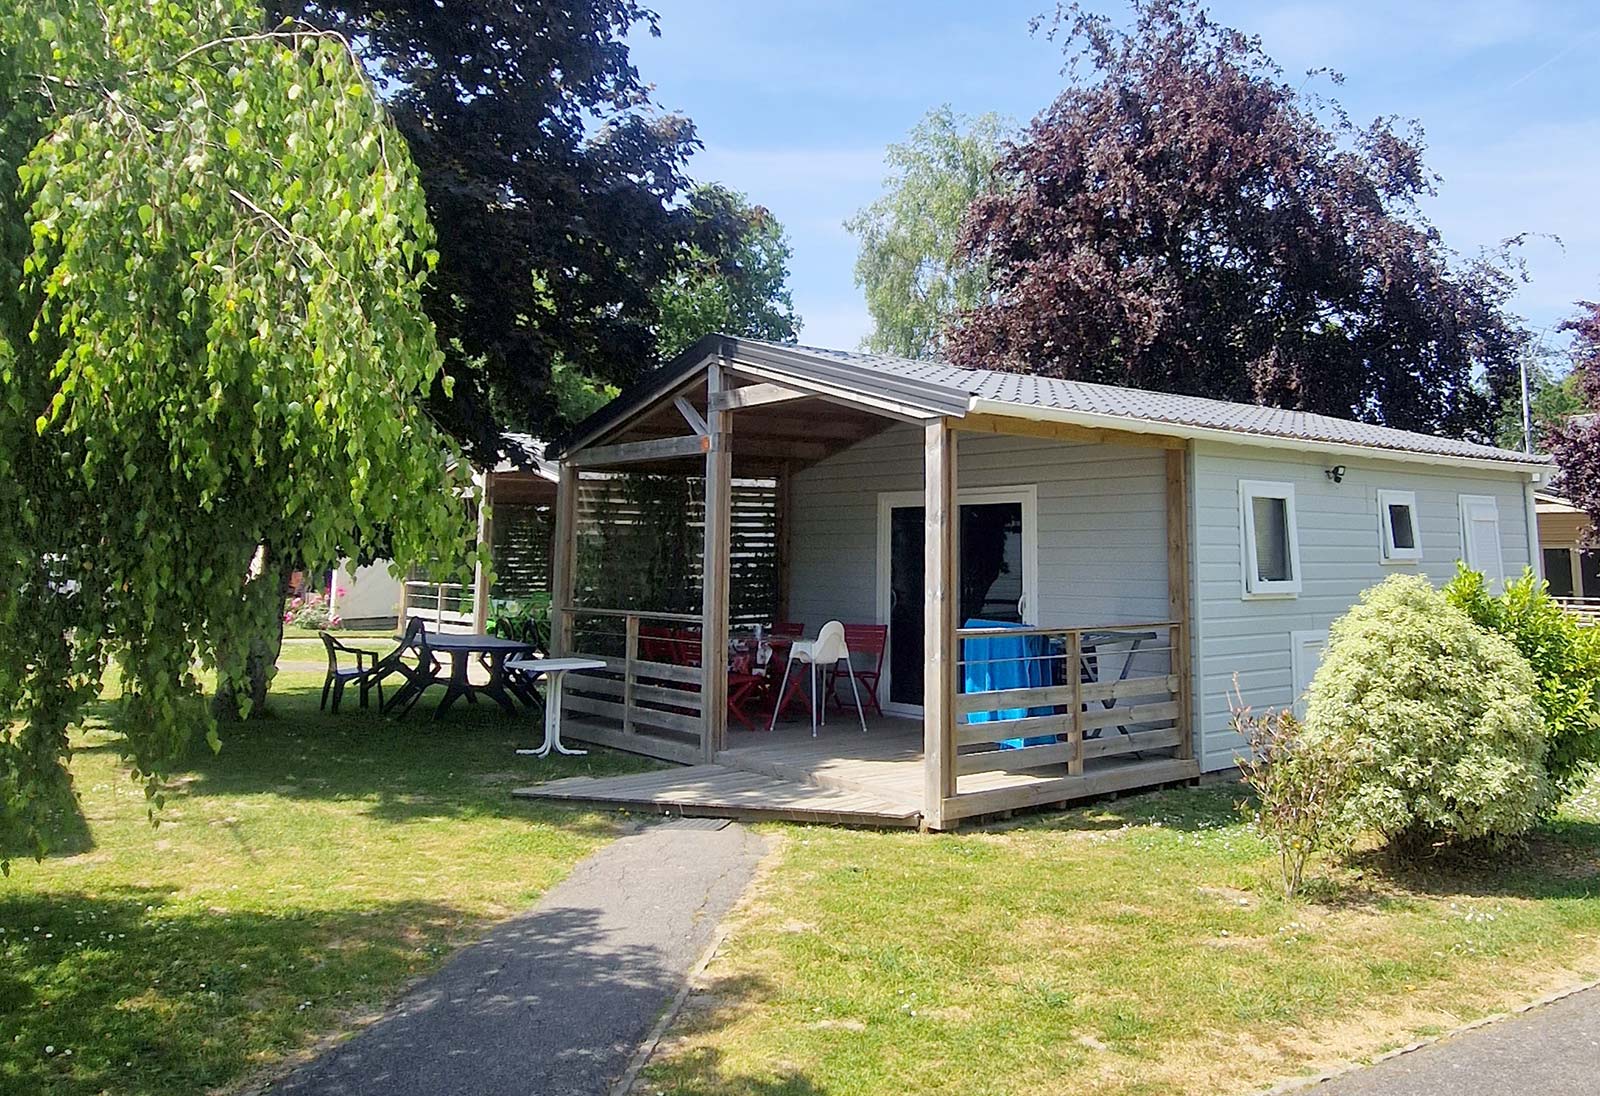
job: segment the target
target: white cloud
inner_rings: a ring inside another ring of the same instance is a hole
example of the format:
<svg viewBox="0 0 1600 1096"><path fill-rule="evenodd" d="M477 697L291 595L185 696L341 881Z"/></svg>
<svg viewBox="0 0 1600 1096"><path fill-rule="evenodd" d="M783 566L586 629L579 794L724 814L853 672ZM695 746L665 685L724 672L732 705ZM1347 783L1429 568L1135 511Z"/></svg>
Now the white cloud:
<svg viewBox="0 0 1600 1096"><path fill-rule="evenodd" d="M1414 0L1408 3L1298 3L1237 12L1223 9L1217 18L1260 34L1267 49L1290 72L1323 66L1350 67L1381 59L1438 60L1451 55L1559 37L1557 5L1478 0L1469 4L1449 0Z"/></svg>

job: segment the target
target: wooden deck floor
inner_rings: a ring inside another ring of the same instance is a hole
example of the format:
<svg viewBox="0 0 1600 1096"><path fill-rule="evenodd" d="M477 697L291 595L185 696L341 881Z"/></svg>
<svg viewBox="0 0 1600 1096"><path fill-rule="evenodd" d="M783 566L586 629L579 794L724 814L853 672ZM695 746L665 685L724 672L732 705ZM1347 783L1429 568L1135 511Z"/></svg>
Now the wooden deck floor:
<svg viewBox="0 0 1600 1096"><path fill-rule="evenodd" d="M733 768L827 788L870 793L890 802L919 811L923 796L922 729L919 721L890 717L870 720L867 733L862 734L859 723L836 717L812 739L809 725L780 724L774 732L730 730L728 747L717 755L717 762Z"/></svg>
<svg viewBox="0 0 1600 1096"><path fill-rule="evenodd" d="M729 747L717 755L717 762L734 768L841 790L863 791L919 811L924 798L921 721L891 717L869 720L867 733L862 734L859 723L836 717L812 739L809 726L781 725L773 732L730 732ZM1116 756L1087 760L1083 775L1074 781L1082 790L1064 795L1056 791L1064 771L1061 765L1026 770L973 772L962 776L958 786L969 814L990 814L1010 803L1028 806L1164 784L1198 775L1196 763L1164 757Z"/></svg>
<svg viewBox="0 0 1600 1096"><path fill-rule="evenodd" d="M910 826L920 825L923 790L921 722L893 717L870 720L864 735L858 723L836 717L812 739L809 725L781 724L774 732L730 730L728 747L717 755L716 764L694 764L642 774L604 778L574 777L517 790L515 796L687 815L818 822L849 825ZM987 793L962 802L972 804L971 814L988 814L1001 807L982 809L985 802L1022 801L1029 805L1157 785L1197 775L1196 763L1163 758L1117 757L1087 761L1078 795L1059 794L1061 769L978 772L961 777L961 793ZM620 738L614 730L589 735L583 719L568 717L563 727L565 737L616 746Z"/></svg>

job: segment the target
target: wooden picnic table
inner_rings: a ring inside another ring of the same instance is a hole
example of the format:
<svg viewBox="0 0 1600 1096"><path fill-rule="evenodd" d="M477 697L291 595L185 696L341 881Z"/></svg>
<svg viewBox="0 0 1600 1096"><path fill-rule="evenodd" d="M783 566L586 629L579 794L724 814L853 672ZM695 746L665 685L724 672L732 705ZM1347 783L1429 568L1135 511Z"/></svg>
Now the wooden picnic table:
<svg viewBox="0 0 1600 1096"><path fill-rule="evenodd" d="M526 642L485 634L465 634L429 632L422 639L406 644L413 649L426 648L429 654L448 658L449 666L448 675L428 674L420 681L408 681L386 705L392 709L400 707L415 693L442 682L447 688L434 712L435 718L442 716L461 696L476 704L479 693L488 696L509 714L515 714L517 698L531 707L539 704L538 698L527 685L513 677L506 665L508 659L515 655L531 653L535 648ZM479 656L488 673L489 680L483 684L474 684L469 677L470 658Z"/></svg>

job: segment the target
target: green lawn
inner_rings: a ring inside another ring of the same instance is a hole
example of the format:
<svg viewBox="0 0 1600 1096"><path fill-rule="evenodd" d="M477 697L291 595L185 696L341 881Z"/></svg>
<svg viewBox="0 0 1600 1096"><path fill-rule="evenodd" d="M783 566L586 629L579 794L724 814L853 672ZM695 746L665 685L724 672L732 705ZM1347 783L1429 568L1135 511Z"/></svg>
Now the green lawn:
<svg viewBox="0 0 1600 1096"><path fill-rule="evenodd" d="M1426 873L1398 878L1373 862L1336 870L1323 863L1310 900L1290 904L1279 897L1275 865L1232 810L1237 788L1215 787L1139 797L1068 813L1032 817L995 831L938 836L817 829L788 829L780 861L760 886L646 1078L648 1093L821 1096L916 1093L1082 1093L1151 1094L1246 1092L1317 1065L1359 1058L1593 975L1600 967L1600 795L1593 790L1527 849L1475 865L1436 865Z"/></svg>
<svg viewBox="0 0 1600 1096"><path fill-rule="evenodd" d="M511 752L539 738L530 715L506 720L490 705L459 705L442 724L427 718L428 698L402 723L356 712L352 694L336 719L315 711L321 674L285 673L275 687L275 719L224 731L224 749L216 757L200 746L175 778L159 828L151 829L142 790L127 778L112 734L98 723L77 737L73 770L83 812L63 826L63 848L43 863L18 860L0 888L0 1089L9 1093L191 1094L230 1084L348 1026L350 1018L379 1006L486 925L523 908L614 832L614 818L513 801L508 790L538 776L617 771L643 764L608 752L544 763Z"/></svg>
<svg viewBox="0 0 1600 1096"><path fill-rule="evenodd" d="M1375 863L1318 868L1311 898L1290 904L1278 897L1273 861L1231 810L1237 788L1216 787L1140 797L982 831L940 836L775 826L783 851L740 913L728 942L648 1073L643 1091L680 1094L1077 1093L1146 1094L1240 1092L1318 1064L1358 1058L1600 971L1600 788L1592 789L1526 848L1481 864L1436 864L1429 872L1399 877ZM120 766L114 736L98 723L79 736L73 767L83 811L63 825L62 848L44 863L18 861L0 893L0 1092L145 1094L224 1091L368 1015L490 923L523 908L616 830L612 817L512 801L507 791L538 776L617 771L647 764L605 752L544 763L510 753L538 736L532 720L460 705L443 724L428 719L426 699L408 721L315 712L320 673L289 672L279 677L275 719L227 731L219 757L199 748L175 778L161 827L150 828L142 793Z"/></svg>

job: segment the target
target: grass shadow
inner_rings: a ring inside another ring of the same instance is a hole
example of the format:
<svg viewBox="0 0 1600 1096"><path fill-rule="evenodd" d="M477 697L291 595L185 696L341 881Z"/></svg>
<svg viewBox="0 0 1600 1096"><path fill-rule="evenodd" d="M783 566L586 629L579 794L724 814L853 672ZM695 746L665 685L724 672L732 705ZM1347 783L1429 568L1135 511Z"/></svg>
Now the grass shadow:
<svg viewBox="0 0 1600 1096"><path fill-rule="evenodd" d="M549 820L599 832L610 828L591 813L557 804L515 799L509 794L516 788L562 777L647 771L661 763L599 748L585 755L537 759L514 753L543 739L536 712L505 713L492 703L458 704L442 719L434 719L429 708L441 691L431 690L406 719L358 708L352 693L339 713L319 711L320 684L289 682L274 689L269 710L260 718L219 728L223 748L215 752L199 737L192 741L171 774L173 793L191 798L268 794L308 800L369 800L362 813L384 821L401 822L444 817L513 817ZM84 751L119 752L121 739L115 736L86 744Z"/></svg>
<svg viewBox="0 0 1600 1096"><path fill-rule="evenodd" d="M1401 859L1385 849L1362 850L1347 859L1347 866L1380 884L1404 892L1435 897L1496 897L1543 900L1592 898L1600 889L1600 823L1587 820L1564 819L1544 825L1525 838L1497 850L1484 847L1445 848L1425 859Z"/></svg>
<svg viewBox="0 0 1600 1096"><path fill-rule="evenodd" d="M674 1054L670 1042L644 1070L644 1079L635 1089L667 1096L700 1096L707 1093L735 1093L745 1096L822 1096L830 1090L792 1064L780 1063L770 1075L756 1075L733 1069L724 1063L726 1056L714 1046L691 1046ZM769 984L765 979L748 973L721 977L688 998L677 1022L673 1026L673 1035L680 1037L714 1031L747 1014L749 1010L763 1000Z"/></svg>
<svg viewBox="0 0 1600 1096"><path fill-rule="evenodd" d="M1200 832L1239 824L1242 819L1236 806L1246 795L1245 789L1235 785L1213 784L1134 793L1091 801L1063 810L1021 814L1012 819L973 828L973 832L1089 832L1108 831L1137 826L1152 825L1179 832Z"/></svg>
<svg viewBox="0 0 1600 1096"><path fill-rule="evenodd" d="M89 823L83 811L81 802L72 785L68 783L59 788L45 808L45 820L41 828L47 842L42 857L48 859L74 856L94 851L95 843ZM41 853L36 845L0 822L0 860L14 861L31 860Z"/></svg>
<svg viewBox="0 0 1600 1096"><path fill-rule="evenodd" d="M679 1083L662 1080L654 1073L648 1091L663 1096L703 1096L707 1093L736 1093L740 1096L826 1096L829 1089L792 1066L781 1067L774 1076L762 1076L726 1071L722 1064L723 1056L717 1049L701 1047L686 1053L675 1065L675 1072L686 1072L694 1079Z"/></svg>
<svg viewBox="0 0 1600 1096"><path fill-rule="evenodd" d="M259 1061L298 1050L313 1033L336 1027L349 1009L374 1006L386 990L432 963L448 939L474 926L446 903L403 902L348 909L298 909L291 913L231 910L225 913L173 903L168 888L129 886L99 892L0 893L0 925L6 928L0 952L0 1090L56 1095L114 1092L128 1096L205 1091L235 1080Z"/></svg>

